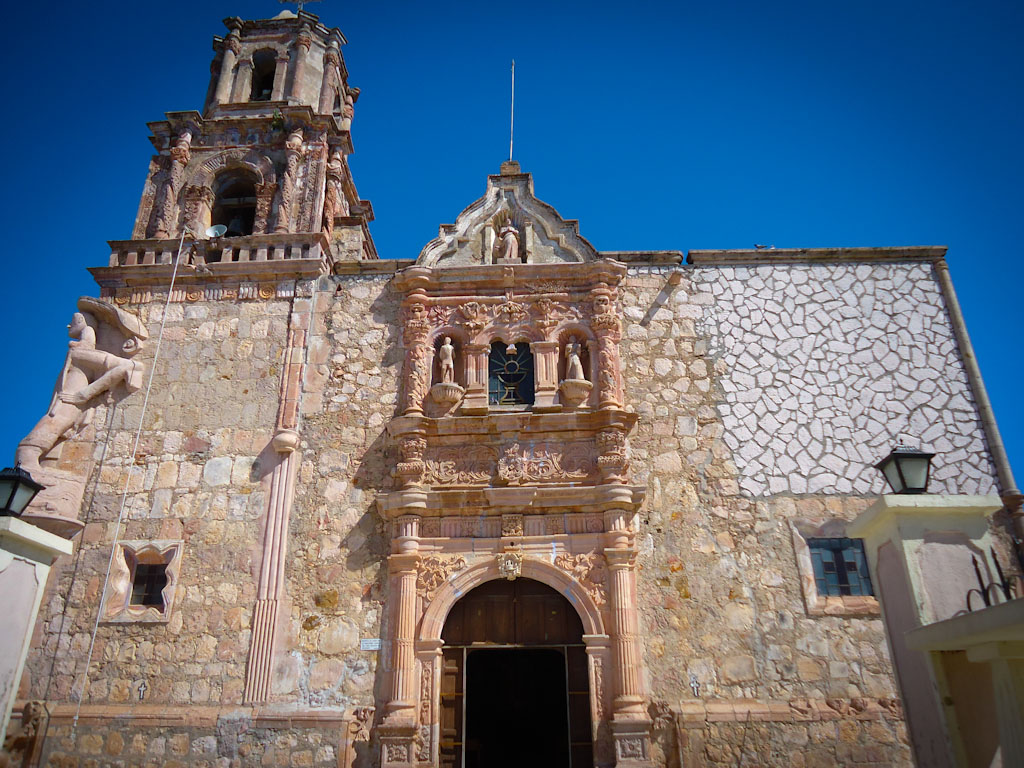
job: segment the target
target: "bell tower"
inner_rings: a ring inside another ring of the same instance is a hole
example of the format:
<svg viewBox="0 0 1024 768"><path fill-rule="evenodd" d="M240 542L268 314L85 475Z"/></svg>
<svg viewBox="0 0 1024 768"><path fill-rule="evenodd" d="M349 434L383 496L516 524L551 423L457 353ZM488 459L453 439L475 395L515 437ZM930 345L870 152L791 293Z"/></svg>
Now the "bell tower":
<svg viewBox="0 0 1024 768"><path fill-rule="evenodd" d="M151 160L130 241L112 241L109 267L92 270L107 297L170 269L181 238L193 245L188 262L206 282L288 279L327 273L339 262L378 258L367 224L374 218L370 202L359 199L346 159L352 153L351 128L359 88L351 87L341 48L347 41L339 29L325 27L314 14L286 11L269 20L224 19L227 35L214 38L210 81L202 111L168 112L163 120L148 123L156 153Z"/></svg>

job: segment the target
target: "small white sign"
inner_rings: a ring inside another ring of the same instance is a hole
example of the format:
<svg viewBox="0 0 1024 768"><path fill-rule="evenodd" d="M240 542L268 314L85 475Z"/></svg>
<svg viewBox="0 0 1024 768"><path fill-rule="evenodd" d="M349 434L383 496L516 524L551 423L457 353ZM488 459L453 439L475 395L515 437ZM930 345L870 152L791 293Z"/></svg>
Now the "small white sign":
<svg viewBox="0 0 1024 768"><path fill-rule="evenodd" d="M360 640L360 649L364 651L379 651L381 648L381 638L365 638Z"/></svg>

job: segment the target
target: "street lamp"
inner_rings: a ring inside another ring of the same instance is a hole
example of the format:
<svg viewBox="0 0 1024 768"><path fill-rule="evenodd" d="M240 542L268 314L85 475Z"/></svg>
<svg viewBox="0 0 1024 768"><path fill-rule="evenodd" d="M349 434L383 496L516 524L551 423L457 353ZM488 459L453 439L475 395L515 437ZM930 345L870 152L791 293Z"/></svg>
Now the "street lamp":
<svg viewBox="0 0 1024 768"><path fill-rule="evenodd" d="M926 492L930 471L930 462L935 454L908 447L898 443L891 453L874 466L882 472L895 494L921 494Z"/></svg>
<svg viewBox="0 0 1024 768"><path fill-rule="evenodd" d="M22 513L39 491L43 490L44 486L33 479L30 473L17 466L13 468L4 468L0 473L0 516L7 516L20 517Z"/></svg>

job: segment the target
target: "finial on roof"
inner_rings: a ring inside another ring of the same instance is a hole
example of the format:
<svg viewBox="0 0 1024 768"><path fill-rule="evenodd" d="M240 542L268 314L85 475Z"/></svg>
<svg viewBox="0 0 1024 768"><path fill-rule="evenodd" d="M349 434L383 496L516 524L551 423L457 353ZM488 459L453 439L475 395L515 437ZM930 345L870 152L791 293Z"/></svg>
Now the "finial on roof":
<svg viewBox="0 0 1024 768"><path fill-rule="evenodd" d="M520 164L516 161L512 160L502 162L500 169L500 175L509 175L520 174L521 172Z"/></svg>

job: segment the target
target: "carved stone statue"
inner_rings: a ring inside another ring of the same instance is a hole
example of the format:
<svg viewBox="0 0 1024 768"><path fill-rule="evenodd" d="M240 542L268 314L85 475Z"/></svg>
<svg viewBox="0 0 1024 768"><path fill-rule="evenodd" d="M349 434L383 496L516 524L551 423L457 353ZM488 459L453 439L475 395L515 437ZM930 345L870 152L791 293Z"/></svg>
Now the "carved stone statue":
<svg viewBox="0 0 1024 768"><path fill-rule="evenodd" d="M58 517L77 518L78 509L68 501L76 495L75 491L62 492L57 486L66 479L61 472L51 465L45 468L40 467L41 458L56 458L53 451L66 438L88 424L98 397L123 383L129 393L142 388L144 366L131 358L137 354L148 334L136 317L100 300L82 296L68 329L71 339L64 367L56 385L49 409L32 430L18 445L15 460L47 487L29 510L42 506L50 510L58 497L63 500L52 511Z"/></svg>
<svg viewBox="0 0 1024 768"><path fill-rule="evenodd" d="M497 255L499 261L519 261L519 232L509 220L498 232Z"/></svg>
<svg viewBox="0 0 1024 768"><path fill-rule="evenodd" d="M562 406L569 408L576 408L580 406L587 400L593 387L592 383L587 380L581 360L581 346L576 337L572 335L565 347L566 370L565 377L559 385Z"/></svg>
<svg viewBox="0 0 1024 768"><path fill-rule="evenodd" d="M580 357L581 349L580 345L575 337L570 337L569 343L567 343L565 351L565 357L567 361L566 370L566 379L571 380L585 380L586 378Z"/></svg>
<svg viewBox="0 0 1024 768"><path fill-rule="evenodd" d="M455 375L454 368L454 348L451 342L451 338L446 336L444 340L444 344L439 348L439 358L441 377L442 383L453 383Z"/></svg>

